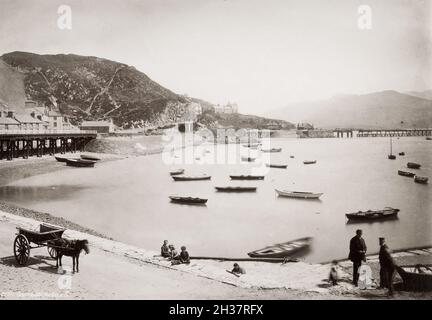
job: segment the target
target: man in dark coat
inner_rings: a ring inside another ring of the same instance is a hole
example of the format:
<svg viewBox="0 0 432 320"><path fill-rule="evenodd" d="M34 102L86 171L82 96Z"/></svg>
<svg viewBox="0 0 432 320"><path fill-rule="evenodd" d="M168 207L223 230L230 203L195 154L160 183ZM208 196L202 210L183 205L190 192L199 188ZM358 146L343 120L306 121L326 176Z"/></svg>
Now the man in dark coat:
<svg viewBox="0 0 432 320"><path fill-rule="evenodd" d="M361 265L362 260L365 260L365 256L367 249L364 239L362 237L362 230L358 229L357 231L356 229L356 236L353 237L350 241L350 248L349 257L348 257L353 263L353 282L355 286L358 286L358 279L359 277L358 270Z"/></svg>
<svg viewBox="0 0 432 320"><path fill-rule="evenodd" d="M379 253L380 271L380 287L385 288L383 287L388 287L388 295L393 297L393 281L395 273L395 264L393 258L392 258L388 247L385 242L385 238L381 237L379 239L380 249Z"/></svg>

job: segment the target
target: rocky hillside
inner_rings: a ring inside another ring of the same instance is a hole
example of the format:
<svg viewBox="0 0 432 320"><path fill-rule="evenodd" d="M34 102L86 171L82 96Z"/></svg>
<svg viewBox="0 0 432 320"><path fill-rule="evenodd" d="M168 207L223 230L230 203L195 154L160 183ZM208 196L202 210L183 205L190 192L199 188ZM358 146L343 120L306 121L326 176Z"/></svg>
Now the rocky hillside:
<svg viewBox="0 0 432 320"><path fill-rule="evenodd" d="M10 68L8 75L15 73L23 78L23 83L26 99L30 99L49 106L57 106L64 113L72 117L74 122L78 123L85 119L90 120L99 120L113 118L115 125L126 128L133 126L163 124L176 118L182 111L177 108L178 102L185 102L184 98L159 85L143 73L130 66L120 63L95 57L87 57L69 54L65 55L40 55L22 52L11 52L0 57L3 69ZM17 85L12 88L0 87L0 97L9 95ZM0 80L0 84L6 82Z"/></svg>
<svg viewBox="0 0 432 320"><path fill-rule="evenodd" d="M390 128L395 128L432 127L432 101L427 99L393 91L383 91L361 95L337 95L330 99L319 101L298 103L294 103L271 113L273 116L292 121L313 123L317 127L325 128L332 127Z"/></svg>

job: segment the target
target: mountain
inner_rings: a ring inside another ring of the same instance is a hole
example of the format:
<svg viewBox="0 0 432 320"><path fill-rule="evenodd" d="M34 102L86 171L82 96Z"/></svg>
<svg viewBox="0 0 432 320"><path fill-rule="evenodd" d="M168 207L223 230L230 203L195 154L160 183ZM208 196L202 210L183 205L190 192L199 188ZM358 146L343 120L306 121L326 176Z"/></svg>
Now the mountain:
<svg viewBox="0 0 432 320"><path fill-rule="evenodd" d="M100 120L112 118L116 125L127 128L133 125L157 124L172 120L182 111L177 108L178 102L185 102L185 98L172 92L153 81L145 74L128 65L95 57L89 57L70 54L44 55L22 52L11 52L0 57L0 99L19 111L25 107L23 101L29 99L44 105L59 108L61 112L70 116L76 124L84 120Z"/></svg>
<svg viewBox="0 0 432 320"><path fill-rule="evenodd" d="M271 115L284 119L289 119L292 121L313 123L315 127L328 128L342 127L375 128L393 128L432 127L432 101L418 97L393 91L383 91L368 94L358 95L338 95L326 100L309 102L295 103L290 104L283 108L271 112Z"/></svg>

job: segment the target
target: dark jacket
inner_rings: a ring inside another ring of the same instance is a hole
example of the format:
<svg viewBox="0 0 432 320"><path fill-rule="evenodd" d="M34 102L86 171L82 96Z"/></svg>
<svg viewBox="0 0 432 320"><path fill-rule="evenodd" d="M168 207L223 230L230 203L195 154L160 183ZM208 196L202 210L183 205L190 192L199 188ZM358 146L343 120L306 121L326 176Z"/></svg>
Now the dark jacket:
<svg viewBox="0 0 432 320"><path fill-rule="evenodd" d="M164 245L162 245L161 250L161 256L164 257L170 257L170 251L168 246Z"/></svg>
<svg viewBox="0 0 432 320"><path fill-rule="evenodd" d="M179 256L179 260L183 263L188 263L190 262L190 258L188 252L186 251L181 251L180 255Z"/></svg>
<svg viewBox="0 0 432 320"><path fill-rule="evenodd" d="M364 239L359 237L356 234L350 241L350 246L349 259L354 262L358 262L364 259L367 248Z"/></svg>
<svg viewBox="0 0 432 320"><path fill-rule="evenodd" d="M380 248L379 255L379 259L380 265L382 269L385 269L390 271L395 269L395 264L393 259L391 256L388 246L385 244L383 244Z"/></svg>

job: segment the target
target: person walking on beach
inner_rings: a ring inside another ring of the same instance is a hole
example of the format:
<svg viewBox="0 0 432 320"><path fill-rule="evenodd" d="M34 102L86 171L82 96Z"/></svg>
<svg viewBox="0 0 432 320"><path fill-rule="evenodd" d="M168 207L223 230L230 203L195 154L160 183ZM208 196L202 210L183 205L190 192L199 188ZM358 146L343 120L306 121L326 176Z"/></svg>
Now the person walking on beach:
<svg viewBox="0 0 432 320"><path fill-rule="evenodd" d="M388 296L393 296L393 281L395 273L395 264L393 258L392 258L388 247L385 242L385 238L380 236L379 240L380 248L379 254L380 270L380 287L383 288L388 287Z"/></svg>
<svg viewBox="0 0 432 320"><path fill-rule="evenodd" d="M163 245L161 247L161 256L165 258L169 258L170 256L170 250L168 246L168 240L164 240Z"/></svg>
<svg viewBox="0 0 432 320"><path fill-rule="evenodd" d="M362 260L365 260L365 256L367 249L364 239L362 237L362 231L363 230L360 229L356 230L356 236L353 237L350 241L350 246L349 257L348 257L353 263L353 284L358 287L358 280L359 276L358 271L359 267L361 266Z"/></svg>

